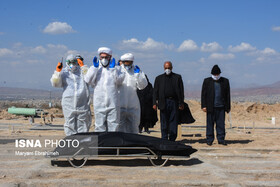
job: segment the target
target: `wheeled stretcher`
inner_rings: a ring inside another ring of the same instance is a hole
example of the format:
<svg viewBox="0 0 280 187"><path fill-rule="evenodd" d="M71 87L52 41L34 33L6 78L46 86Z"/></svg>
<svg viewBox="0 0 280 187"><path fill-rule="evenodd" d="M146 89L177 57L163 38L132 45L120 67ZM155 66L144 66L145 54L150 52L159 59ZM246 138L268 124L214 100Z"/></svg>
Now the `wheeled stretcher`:
<svg viewBox="0 0 280 187"><path fill-rule="evenodd" d="M65 159L74 167L83 167L86 163L88 159L93 159L104 157L112 158L121 157L148 158L153 166L164 166L170 158L179 158L184 159L188 158L193 153L197 151L190 146L177 142L170 141L159 138L149 136L134 134L118 132L94 132L90 133L82 133L70 136L64 138L64 141L76 142L77 143L70 146L58 147L52 152L59 153L46 156L56 162ZM81 160L80 164L78 165L72 162L76 160Z"/></svg>

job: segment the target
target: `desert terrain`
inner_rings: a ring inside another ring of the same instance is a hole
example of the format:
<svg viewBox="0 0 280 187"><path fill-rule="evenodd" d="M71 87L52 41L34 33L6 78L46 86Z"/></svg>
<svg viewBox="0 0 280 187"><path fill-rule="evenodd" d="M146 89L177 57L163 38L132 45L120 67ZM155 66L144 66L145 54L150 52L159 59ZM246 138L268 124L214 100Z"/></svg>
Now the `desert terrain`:
<svg viewBox="0 0 280 187"><path fill-rule="evenodd" d="M227 146L219 145L215 139L213 146L206 145L205 134L205 113L201 112L199 100L186 100L196 121L192 124L182 124L179 130L179 135L177 140L199 150L188 159L170 159L164 167L154 167L147 159L133 158L101 158L89 160L83 168L74 168L66 161L58 162L51 166L51 160L41 155L22 156L14 154L19 148L15 148L15 139L36 139L43 140L48 138L57 139L64 139L63 125L64 121L61 109L58 102L55 108L49 109L47 104L38 103L29 101L19 102L1 101L0 124L0 186L280 186L280 120L280 103L268 104L253 102L232 102L232 110L230 115L226 115L226 136ZM6 109L12 105L19 107L30 106L43 108L49 113L44 120L40 118L35 118L35 122L31 123L30 118L9 114ZM144 135L160 137L160 125L159 121L149 134L141 133ZM25 148L24 151L31 151L35 148ZM277 120L272 125L272 116ZM54 117L52 122L50 117L51 113ZM94 130L93 124L90 131Z"/></svg>

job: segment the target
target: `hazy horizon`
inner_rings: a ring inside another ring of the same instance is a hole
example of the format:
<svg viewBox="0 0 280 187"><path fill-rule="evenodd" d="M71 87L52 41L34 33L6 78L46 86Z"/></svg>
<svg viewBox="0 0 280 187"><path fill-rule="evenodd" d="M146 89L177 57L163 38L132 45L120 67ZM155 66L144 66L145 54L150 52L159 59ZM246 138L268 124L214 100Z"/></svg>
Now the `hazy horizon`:
<svg viewBox="0 0 280 187"><path fill-rule="evenodd" d="M4 85L0 85L0 88L10 88L27 89L32 89L46 91L62 91L62 88L56 88L51 86L47 87L38 88L34 87L23 87L22 85L16 86L9 86L6 84L2 84ZM277 81L272 83L266 84L256 84L240 85L232 85L231 83L231 89L237 89L256 88L268 86L272 85L276 83L280 84L280 81ZM186 91L199 91L201 88L202 84L186 84L184 83L185 92ZM91 86L90 89L93 89ZM152 84L153 86L153 81Z"/></svg>

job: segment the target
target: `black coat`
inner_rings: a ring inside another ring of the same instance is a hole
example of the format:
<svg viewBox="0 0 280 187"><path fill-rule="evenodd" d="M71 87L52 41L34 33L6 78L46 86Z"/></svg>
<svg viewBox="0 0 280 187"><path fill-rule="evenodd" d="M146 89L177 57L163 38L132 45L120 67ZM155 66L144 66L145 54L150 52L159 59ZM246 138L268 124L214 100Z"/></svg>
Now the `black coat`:
<svg viewBox="0 0 280 187"><path fill-rule="evenodd" d="M158 109L163 110L165 109L165 81L166 75L165 73L156 77L154 85L153 104L158 106ZM172 76L172 83L174 87L176 93L176 97L178 98L175 98L179 105L185 104L184 103L184 91L183 82L181 76L182 75L177 74L172 72L170 76Z"/></svg>
<svg viewBox="0 0 280 187"><path fill-rule="evenodd" d="M157 112L153 109L153 88L151 83L149 81L148 84L145 88L141 90L137 90L137 94L139 99L141 108L141 112L140 125L144 127L151 128L155 125L158 120L157 116Z"/></svg>
<svg viewBox="0 0 280 187"><path fill-rule="evenodd" d="M206 106L207 112L212 112L214 108L214 101L215 95L214 80L211 78L213 77L209 77L205 79L202 86L201 99L201 108L205 108ZM226 112L229 112L231 108L230 88L229 80L227 78L221 77L220 78L218 81L219 82L221 86L221 90L222 100L224 104L224 108Z"/></svg>

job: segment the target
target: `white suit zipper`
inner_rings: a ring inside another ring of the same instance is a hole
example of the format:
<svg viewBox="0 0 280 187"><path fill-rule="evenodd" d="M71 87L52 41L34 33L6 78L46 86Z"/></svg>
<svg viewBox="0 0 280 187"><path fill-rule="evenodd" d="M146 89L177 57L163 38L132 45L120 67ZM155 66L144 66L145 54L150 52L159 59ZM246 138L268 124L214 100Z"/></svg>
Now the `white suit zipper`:
<svg viewBox="0 0 280 187"><path fill-rule="evenodd" d="M74 101L74 107L76 111L77 103L77 84L75 75L72 73L71 72L74 82L74 99L73 103Z"/></svg>

